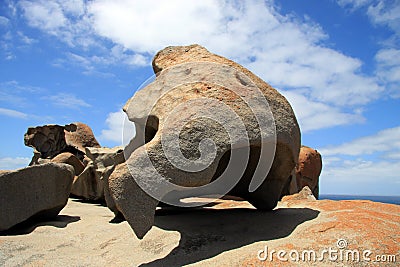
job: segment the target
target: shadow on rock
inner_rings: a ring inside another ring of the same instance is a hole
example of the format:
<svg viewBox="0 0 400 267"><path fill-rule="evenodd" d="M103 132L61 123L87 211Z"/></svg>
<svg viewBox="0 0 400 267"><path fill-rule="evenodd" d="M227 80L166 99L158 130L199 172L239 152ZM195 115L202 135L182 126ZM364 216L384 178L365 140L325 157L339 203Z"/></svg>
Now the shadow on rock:
<svg viewBox="0 0 400 267"><path fill-rule="evenodd" d="M59 228L64 228L70 223L76 222L80 220L80 217L78 216L59 215L51 219L45 218L39 216L33 217L25 221L20 223L5 231L0 231L0 236L7 236L24 235L29 234L34 231L37 227L44 226L51 226Z"/></svg>
<svg viewBox="0 0 400 267"><path fill-rule="evenodd" d="M171 253L164 258L160 259L140 266L181 266L201 261L215 256L223 252L238 248L260 241L265 241L277 239L285 237L291 234L297 226L309 220L315 219L318 215L319 211L307 208L291 208L279 209L267 212L257 210L241 208L219 210L211 209L191 209L184 213L177 212L173 212L168 216L155 216L155 225L162 229L179 231L181 235L181 239L178 246L171 251Z"/></svg>

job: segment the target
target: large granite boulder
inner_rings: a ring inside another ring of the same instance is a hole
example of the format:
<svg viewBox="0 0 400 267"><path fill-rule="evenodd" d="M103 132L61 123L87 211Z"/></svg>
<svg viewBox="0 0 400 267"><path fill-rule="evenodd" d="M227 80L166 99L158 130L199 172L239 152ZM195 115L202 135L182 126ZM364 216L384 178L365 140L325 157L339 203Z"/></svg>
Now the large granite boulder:
<svg viewBox="0 0 400 267"><path fill-rule="evenodd" d="M89 200L104 200L104 182L117 164L121 163L125 161L122 147L106 148L86 147L85 154L90 160L83 171L75 178L73 183L71 193L75 196Z"/></svg>
<svg viewBox="0 0 400 267"><path fill-rule="evenodd" d="M44 163L46 164L36 165L5 173L0 173L0 231L3 231L34 216L39 217L55 217L64 207L67 203L71 187L74 174L74 170L72 166L66 164L56 163Z"/></svg>
<svg viewBox="0 0 400 267"><path fill-rule="evenodd" d="M171 205L188 206L182 199L195 196L210 195L218 197L227 194L244 198L258 209L270 210L275 207L297 162L300 145L300 131L295 115L288 101L276 90L239 64L220 56L211 53L199 45L177 47L168 47L159 52L153 60L153 69L157 76L155 81L136 93L127 103L124 108L130 120L136 123L136 136L125 150L126 164L119 165L109 179L109 188L116 207L123 214L138 237L142 238L153 225L155 207L161 201Z"/></svg>
<svg viewBox="0 0 400 267"><path fill-rule="evenodd" d="M303 187L308 186L311 190L314 196L318 199L319 195L319 178L322 168L322 159L320 153L316 150L312 148L305 146L301 146L298 163L296 167L296 181L298 188L299 192Z"/></svg>
<svg viewBox="0 0 400 267"><path fill-rule="evenodd" d="M58 125L47 125L28 128L27 132L24 136L24 142L26 146L34 147L34 155L30 164L30 165L39 164L46 162L46 159L51 159L64 152L69 152L75 155L81 160L83 159L85 151L85 147L100 147L100 146L93 134L92 130L85 124L77 122L78 123L72 123L64 126Z"/></svg>

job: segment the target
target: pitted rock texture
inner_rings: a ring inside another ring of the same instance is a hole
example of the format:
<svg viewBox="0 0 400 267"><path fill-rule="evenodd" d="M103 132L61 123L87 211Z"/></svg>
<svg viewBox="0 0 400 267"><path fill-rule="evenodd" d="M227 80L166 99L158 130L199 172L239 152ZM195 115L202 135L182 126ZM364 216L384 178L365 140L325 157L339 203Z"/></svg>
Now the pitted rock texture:
<svg viewBox="0 0 400 267"><path fill-rule="evenodd" d="M14 171L0 174L0 231L3 231L34 216L49 217L55 217L64 207L67 203L71 187L74 174L74 170L72 166L60 163L47 163L28 167Z"/></svg>
<svg viewBox="0 0 400 267"><path fill-rule="evenodd" d="M206 185L218 179L230 162L230 155L240 154L244 160L237 160L233 164L239 174L243 172L238 183L227 193L246 199L258 209L272 210L282 195L283 190L297 162L300 145L300 131L295 115L288 101L276 90L249 71L235 62L211 53L199 45L180 47L168 47L157 53L153 61L153 68L157 76L155 81L136 93L127 103L124 108L130 120L134 122L137 130L136 135L126 150L129 157L126 162L128 167L120 167L121 176L111 175L109 182L110 194L115 199L115 204L130 224L137 236L142 238L152 226L154 210L157 201L142 190L142 186L156 190L160 182L164 179L176 185L191 187ZM261 148L270 145L276 152L270 158L272 165L267 176L255 191L249 193L249 185L259 163ZM200 158L200 165L210 159L201 153L202 140L211 139L215 145L215 154L212 163L199 171L187 171L171 163L170 159L180 163L186 160L196 161ZM179 147L180 151L185 159L176 154L169 157L164 153L165 149ZM260 122L255 114L270 109L272 116L263 116ZM261 124L269 125L268 130L261 130ZM173 143L178 131L179 143ZM170 196L167 192L162 200L167 201ZM219 192L203 191L205 195ZM271 141L276 130L276 142ZM245 159L249 165L240 166ZM181 198L189 197L182 192ZM266 100L270 107L262 104ZM162 176L161 180L157 178L157 174ZM248 144L244 141L248 136Z"/></svg>

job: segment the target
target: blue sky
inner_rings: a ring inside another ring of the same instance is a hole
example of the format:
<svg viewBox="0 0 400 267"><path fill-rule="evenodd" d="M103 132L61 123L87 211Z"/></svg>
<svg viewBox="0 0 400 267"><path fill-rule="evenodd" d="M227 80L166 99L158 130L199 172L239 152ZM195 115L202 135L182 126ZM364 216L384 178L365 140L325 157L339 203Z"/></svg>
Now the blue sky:
<svg viewBox="0 0 400 267"><path fill-rule="evenodd" d="M385 0L233 1L132 1L124 0L62 1L29 0L15 1L5 0L0 7L0 114L2 129L0 133L0 169L13 169L28 165L33 150L23 145L23 136L28 127L50 123L63 124L80 121L90 125L101 145L112 147L120 144L124 115L121 108L143 82L152 75L151 62L152 56L165 46L198 43L217 53L241 63L280 91L293 106L302 130L302 143L317 149L324 156L320 190L323 194L400 195L400 44L400 0Z"/></svg>

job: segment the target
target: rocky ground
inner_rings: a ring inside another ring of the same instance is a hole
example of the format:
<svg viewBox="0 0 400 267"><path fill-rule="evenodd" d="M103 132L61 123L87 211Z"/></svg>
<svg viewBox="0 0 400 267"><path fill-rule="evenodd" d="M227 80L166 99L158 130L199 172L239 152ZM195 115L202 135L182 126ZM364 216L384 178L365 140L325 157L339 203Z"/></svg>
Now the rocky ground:
<svg viewBox="0 0 400 267"><path fill-rule="evenodd" d="M143 240L138 240L126 222L110 223L114 216L107 208L96 204L85 203L71 199L55 220L51 221L23 224L0 235L0 266L181 266L185 265L200 266L280 266L284 265L339 266L398 266L400 259L400 206L366 201L328 201L298 200L288 197L273 212L262 212L255 210L247 201L220 200L205 207L187 210L167 208L157 209L155 225ZM396 263L386 263L371 262L378 256L396 255ZM314 250L316 254L316 261L306 259L302 262L302 253L306 250ZM356 263L356 256L352 257L345 254L349 250L360 252L360 261ZM271 250L283 250L287 254L280 254L285 261L278 260L277 251L270 257ZM322 264L319 260L324 249L331 250L332 261L326 251ZM364 261L362 253L367 250L367 256L371 261ZM296 250L300 255L296 262ZM343 257L340 259L341 250Z"/></svg>

